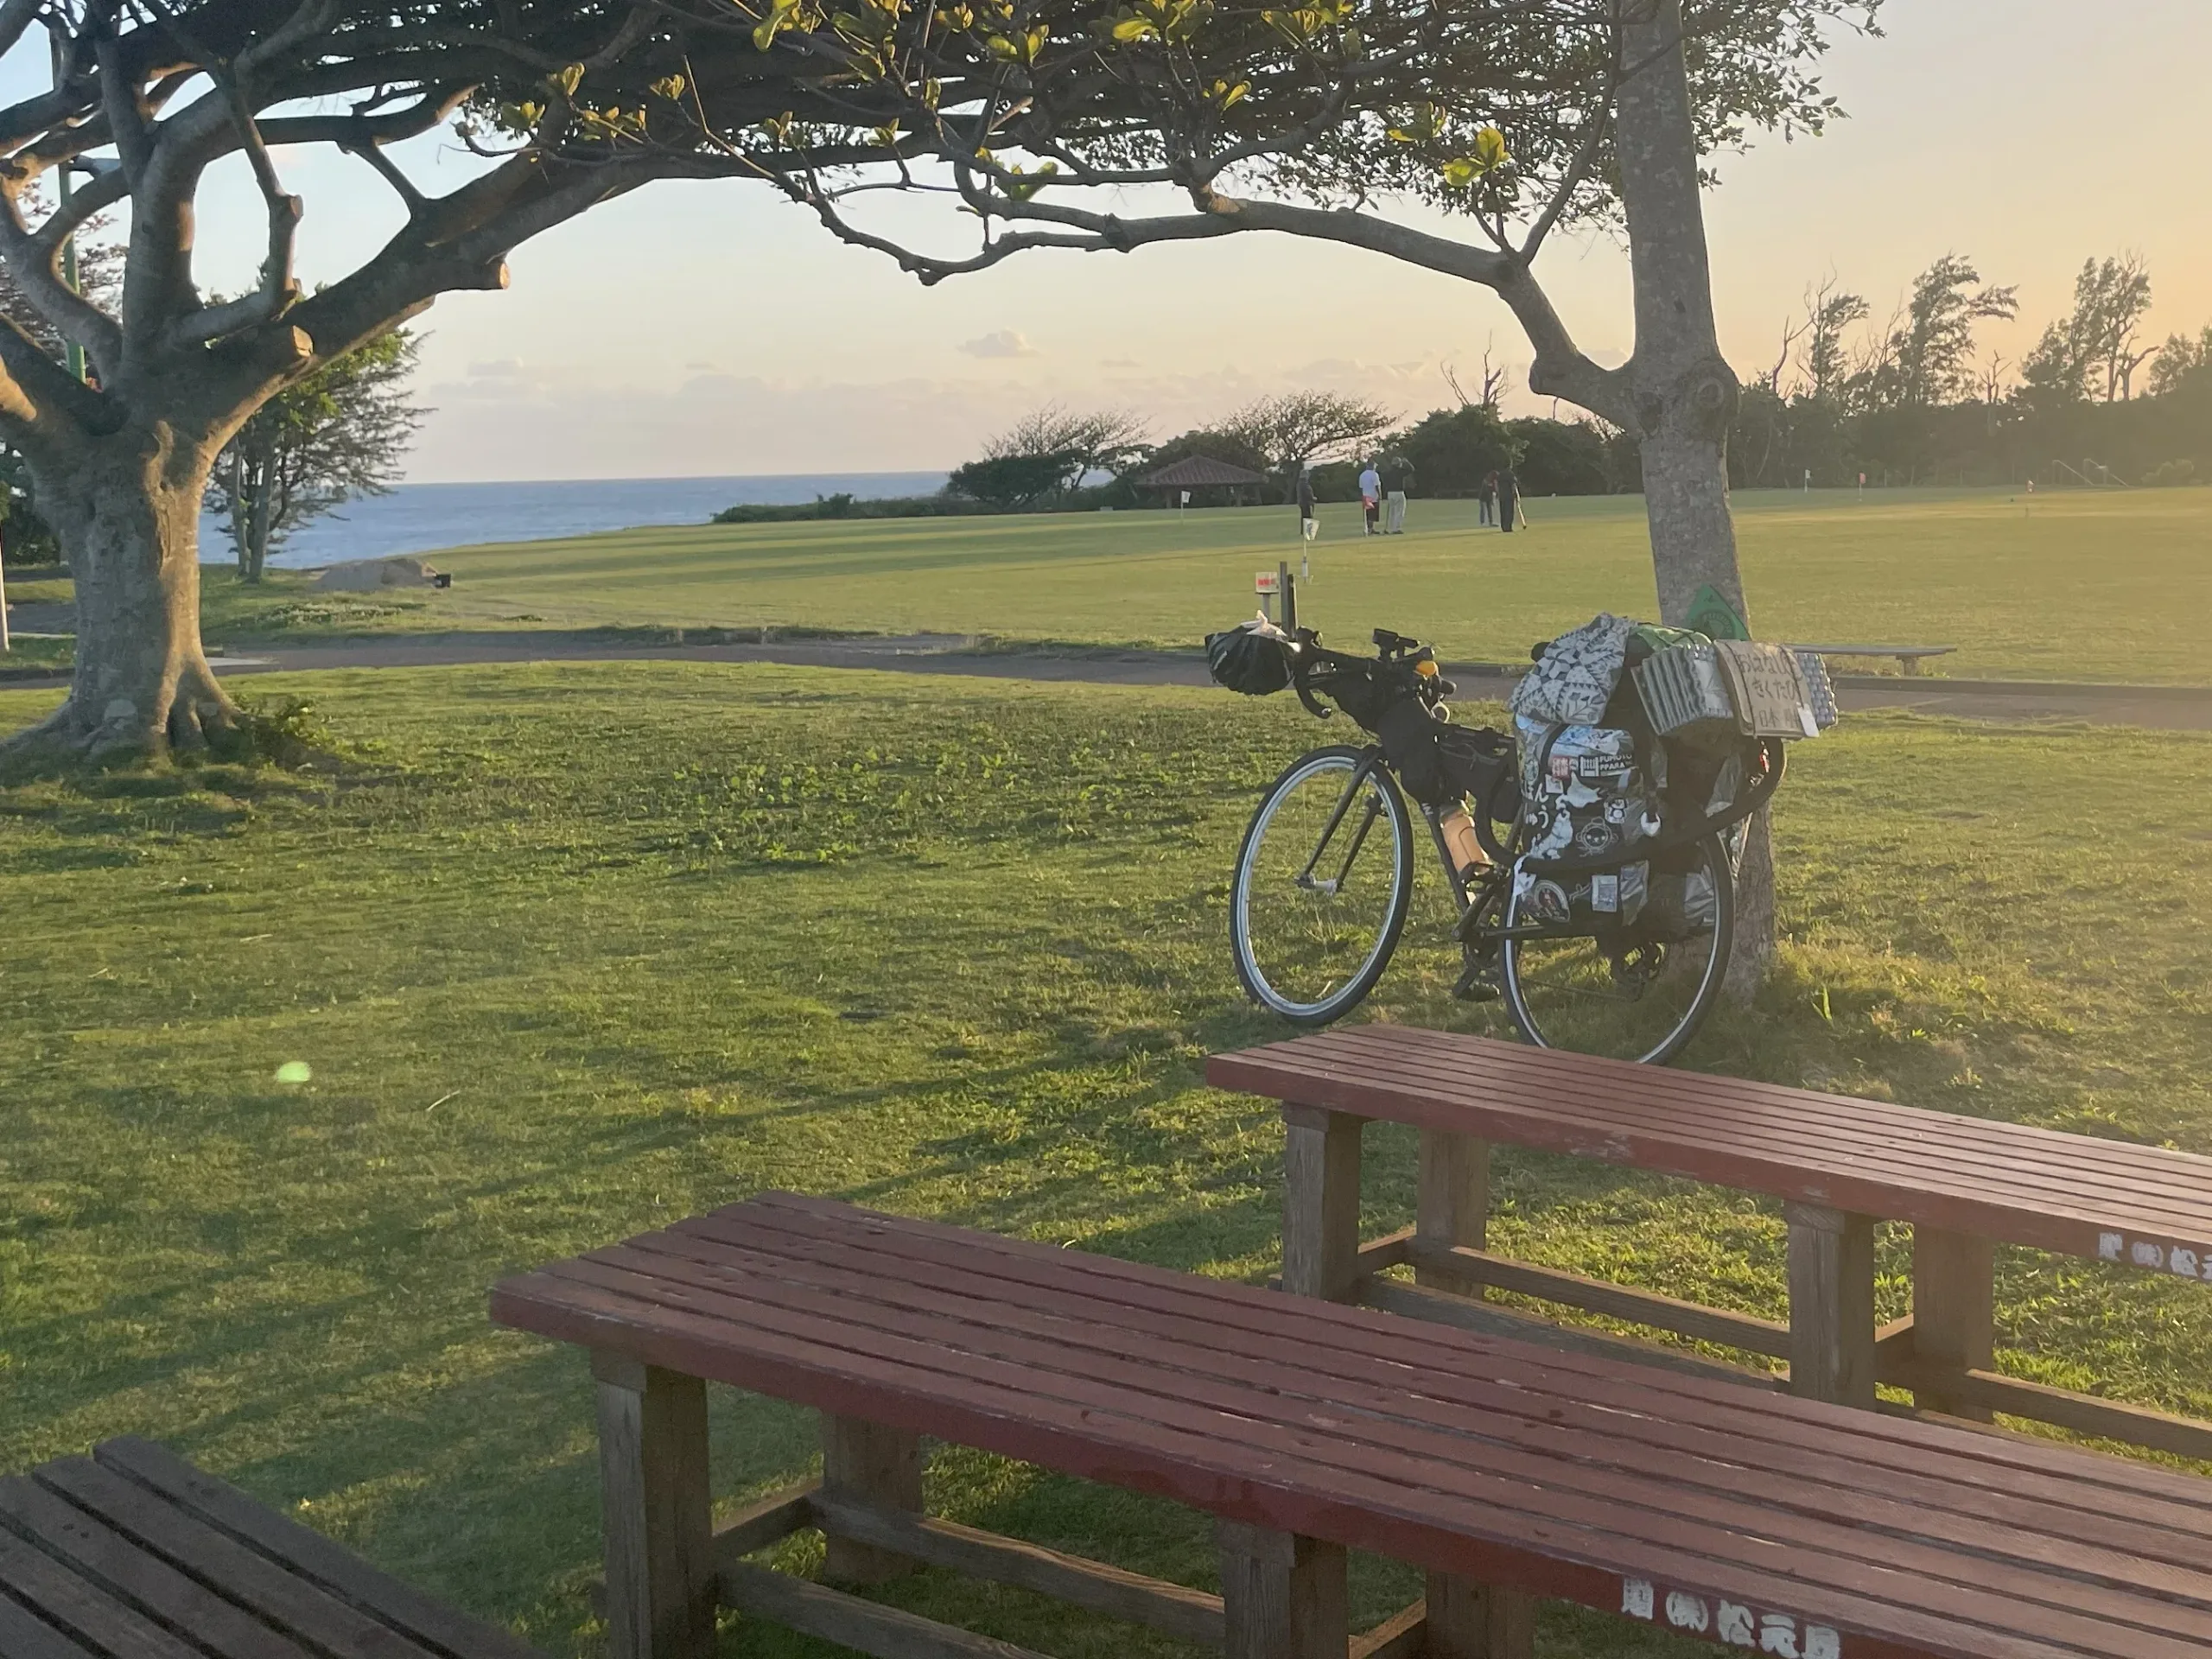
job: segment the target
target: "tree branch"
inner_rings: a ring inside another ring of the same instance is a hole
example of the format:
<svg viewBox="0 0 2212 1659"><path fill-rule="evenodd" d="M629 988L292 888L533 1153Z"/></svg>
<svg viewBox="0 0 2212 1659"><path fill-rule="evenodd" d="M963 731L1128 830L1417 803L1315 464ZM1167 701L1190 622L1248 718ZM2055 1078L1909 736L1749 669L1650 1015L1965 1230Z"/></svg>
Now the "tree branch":
<svg viewBox="0 0 2212 1659"><path fill-rule="evenodd" d="M77 380L11 319L0 315L0 426L17 423L19 429L9 434L10 442L28 450L58 440L57 423L66 423L71 436L84 433L105 435L121 425L121 414L105 396Z"/></svg>
<svg viewBox="0 0 2212 1659"><path fill-rule="evenodd" d="M105 369L112 366L121 345L120 332L114 320L69 288L59 272L60 242L47 246L31 234L22 217L18 189L0 190L0 254L18 288L32 306L68 340L84 346Z"/></svg>

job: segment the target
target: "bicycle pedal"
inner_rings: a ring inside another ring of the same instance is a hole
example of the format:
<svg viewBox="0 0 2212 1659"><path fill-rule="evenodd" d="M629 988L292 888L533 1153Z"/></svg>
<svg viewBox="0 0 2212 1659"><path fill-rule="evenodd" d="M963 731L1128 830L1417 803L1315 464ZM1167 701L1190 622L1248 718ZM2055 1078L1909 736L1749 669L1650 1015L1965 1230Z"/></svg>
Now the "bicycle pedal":
<svg viewBox="0 0 2212 1659"><path fill-rule="evenodd" d="M1452 991L1453 999L1478 1003L1486 1003L1498 1000L1502 994L1501 988L1488 976L1492 967L1490 963L1477 962L1467 964Z"/></svg>

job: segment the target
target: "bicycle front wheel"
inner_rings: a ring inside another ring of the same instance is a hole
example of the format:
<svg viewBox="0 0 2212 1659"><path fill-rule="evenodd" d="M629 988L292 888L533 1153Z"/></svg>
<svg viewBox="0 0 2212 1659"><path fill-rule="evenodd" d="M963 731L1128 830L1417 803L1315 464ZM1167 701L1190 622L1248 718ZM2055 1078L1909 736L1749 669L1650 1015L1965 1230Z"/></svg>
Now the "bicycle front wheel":
<svg viewBox="0 0 2212 1659"><path fill-rule="evenodd" d="M1609 939L1542 931L1559 918L1563 890L1533 869L1534 880L1516 880L1508 900L1502 967L1508 1010L1524 1039L1535 1046L1656 1064L1671 1059L1690 1040L1718 997L1728 963L1735 921L1732 868L1719 836L1696 841L1650 875L1643 915L1624 935Z"/></svg>
<svg viewBox="0 0 2212 1659"><path fill-rule="evenodd" d="M1414 839L1409 810L1394 781L1368 752L1339 746L1312 752L1293 765L1269 787L1255 814L1238 853L1231 899L1231 943L1239 978L1254 1001L1294 1022L1317 1027L1343 1016L1364 999L1388 965L1408 912L1414 878Z"/></svg>

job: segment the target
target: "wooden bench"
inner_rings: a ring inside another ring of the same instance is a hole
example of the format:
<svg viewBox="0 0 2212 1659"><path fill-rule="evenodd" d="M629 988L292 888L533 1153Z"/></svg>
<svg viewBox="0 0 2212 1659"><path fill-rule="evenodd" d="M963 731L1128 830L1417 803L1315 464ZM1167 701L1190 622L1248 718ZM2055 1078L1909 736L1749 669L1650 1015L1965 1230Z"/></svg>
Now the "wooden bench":
<svg viewBox="0 0 2212 1659"><path fill-rule="evenodd" d="M294 1523L155 1444L124 1438L99 1445L90 1458L65 1459L0 1481L0 1654L6 1659L543 1659L512 1634L431 1602L321 1535Z"/></svg>
<svg viewBox="0 0 2212 1659"><path fill-rule="evenodd" d="M1902 671L1907 675L1919 675L1924 660L1955 652L1958 647L1948 645L1815 644L1791 645L1792 650L1812 652L1825 658L1834 657L1860 658L1893 658L1899 661Z"/></svg>
<svg viewBox="0 0 2212 1659"><path fill-rule="evenodd" d="M1467 1325L1604 1348L1612 1338L1537 1323L1478 1300L1486 1289L1513 1293L1789 1362L1788 1385L1802 1396L1872 1408L1878 1382L1910 1389L1920 1408L1985 1421L1999 1412L2183 1456L2212 1459L2212 1424L2002 1376L1993 1369L1993 1247L2000 1242L2212 1281L2212 1158L1759 1083L1573 1055L1454 1033L1368 1024L1212 1058L1209 1081L1282 1102L1287 1132L1284 1286L1300 1293ZM1788 1224L1790 1316L1787 1325L1506 1258L1486 1249L1489 1149L1493 1142L1579 1156L1780 1198ZM1357 1217L1361 1130L1378 1118L1421 1129L1417 1221L1410 1230L1362 1244ZM1911 1317L1880 1331L1875 1326L1873 1231L1878 1220L1913 1226ZM1713 1369L1671 1350L1644 1354L1672 1366ZM1414 1285L1377 1275L1403 1263L1414 1268Z"/></svg>
<svg viewBox="0 0 2212 1659"><path fill-rule="evenodd" d="M871 1582L926 1561L1044 1591L1250 1659L1470 1659L1527 1650L1532 1597L1557 1597L1781 1659L2198 1659L2212 1638L2212 1486L2190 1477L1987 1431L1896 1419L1039 1245L774 1194L501 1282L491 1298L496 1320L589 1348L597 1380L613 1659L701 1659L712 1650L719 1602L887 1659L1028 1659L1021 1650L741 1559L805 1525L829 1534L828 1576ZM1223 1591L1217 1599L920 1516L923 1433L1191 1505L1218 1518ZM823 1413L823 1477L711 1529L705 1382L711 1380L817 1407ZM1345 1550L1391 1555L1428 1573L1427 1601L1356 1642L1346 1630Z"/></svg>

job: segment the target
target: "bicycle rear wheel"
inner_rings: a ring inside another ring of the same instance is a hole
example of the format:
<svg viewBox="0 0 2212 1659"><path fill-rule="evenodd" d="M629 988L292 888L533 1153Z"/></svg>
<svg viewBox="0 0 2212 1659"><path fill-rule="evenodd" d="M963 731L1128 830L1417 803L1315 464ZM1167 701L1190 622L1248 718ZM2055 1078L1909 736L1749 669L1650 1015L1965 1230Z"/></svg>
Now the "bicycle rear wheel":
<svg viewBox="0 0 2212 1659"><path fill-rule="evenodd" d="M1672 871L1651 874L1643 922L1611 944L1586 935L1551 934L1516 939L1510 930L1536 926L1555 913L1560 901L1551 882L1516 883L1507 902L1502 974L1509 1012L1523 1038L1532 1045L1654 1064L1669 1061L1690 1040L1717 999L1730 957L1735 910L1732 870L1721 838L1715 834L1691 844Z"/></svg>
<svg viewBox="0 0 2212 1659"><path fill-rule="evenodd" d="M1414 842L1410 813L1392 778L1362 749L1338 746L1313 752L1294 763L1268 790L1249 827L1238 854L1231 898L1231 940L1238 976L1253 1000L1295 1023L1317 1026L1339 1018L1363 1000L1387 966L1408 914L1413 886Z"/></svg>

